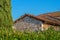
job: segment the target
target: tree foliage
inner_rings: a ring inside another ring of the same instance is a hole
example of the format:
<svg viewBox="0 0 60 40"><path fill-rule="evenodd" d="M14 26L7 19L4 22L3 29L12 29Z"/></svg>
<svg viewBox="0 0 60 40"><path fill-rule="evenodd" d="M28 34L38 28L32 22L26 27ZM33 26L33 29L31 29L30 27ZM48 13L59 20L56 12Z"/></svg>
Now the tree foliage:
<svg viewBox="0 0 60 40"><path fill-rule="evenodd" d="M4 27L9 28L11 27L13 23L12 22L11 9L11 0L0 0L0 27Z"/></svg>

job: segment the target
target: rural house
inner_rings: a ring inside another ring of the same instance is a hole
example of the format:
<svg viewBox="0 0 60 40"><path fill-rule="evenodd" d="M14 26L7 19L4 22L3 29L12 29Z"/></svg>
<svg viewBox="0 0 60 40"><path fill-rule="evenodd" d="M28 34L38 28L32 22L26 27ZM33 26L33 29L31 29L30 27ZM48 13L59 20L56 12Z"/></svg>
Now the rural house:
<svg viewBox="0 0 60 40"><path fill-rule="evenodd" d="M51 13L42 14L37 16L36 16L28 14L26 14L21 17L14 22L14 27L18 30L22 30L20 31L27 30L32 30L30 31L34 30L32 31L42 30L46 30L50 27L52 27L56 30L60 30L60 26L59 28L60 24L60 12L53 12Z"/></svg>

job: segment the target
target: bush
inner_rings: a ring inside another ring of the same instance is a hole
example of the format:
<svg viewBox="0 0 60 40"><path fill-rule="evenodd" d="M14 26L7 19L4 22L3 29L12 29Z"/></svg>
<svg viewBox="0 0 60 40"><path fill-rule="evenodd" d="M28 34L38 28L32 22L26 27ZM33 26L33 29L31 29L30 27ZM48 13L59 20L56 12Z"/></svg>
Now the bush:
<svg viewBox="0 0 60 40"><path fill-rule="evenodd" d="M60 40L60 31L56 31L51 29L49 29L45 31L32 32L30 31L26 32L28 31L22 32L17 31L10 29L12 30L7 30L6 28L1 30L0 31L0 40Z"/></svg>

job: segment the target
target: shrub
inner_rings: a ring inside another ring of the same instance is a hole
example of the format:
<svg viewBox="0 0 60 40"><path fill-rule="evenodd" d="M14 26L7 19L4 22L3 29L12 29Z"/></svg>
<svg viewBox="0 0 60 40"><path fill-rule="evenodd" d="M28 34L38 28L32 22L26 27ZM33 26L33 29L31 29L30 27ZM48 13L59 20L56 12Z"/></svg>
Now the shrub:
<svg viewBox="0 0 60 40"><path fill-rule="evenodd" d="M1 30L0 31L0 40L60 40L60 31L54 31L56 30L49 29L45 31L32 32L30 31L26 32L28 31L23 32L19 31L15 31L11 29L12 30L3 29Z"/></svg>

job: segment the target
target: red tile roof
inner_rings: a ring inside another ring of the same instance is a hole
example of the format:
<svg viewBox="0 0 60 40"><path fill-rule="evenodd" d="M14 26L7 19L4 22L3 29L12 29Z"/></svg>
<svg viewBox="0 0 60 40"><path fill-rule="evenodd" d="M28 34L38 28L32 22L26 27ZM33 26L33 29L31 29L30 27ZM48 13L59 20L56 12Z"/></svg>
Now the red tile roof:
<svg viewBox="0 0 60 40"><path fill-rule="evenodd" d="M36 17L42 20L47 21L54 24L60 25L60 18L59 15L60 17L60 12L52 12L54 13L43 14ZM58 16L59 18L57 18Z"/></svg>
<svg viewBox="0 0 60 40"><path fill-rule="evenodd" d="M34 18L38 20L40 20L50 24L56 25L60 25L60 16L60 12L52 12L54 13L42 14L38 16L37 16L26 14L20 18L15 21L14 23L15 23L21 19L22 19L27 16ZM57 18L58 16L59 18Z"/></svg>

